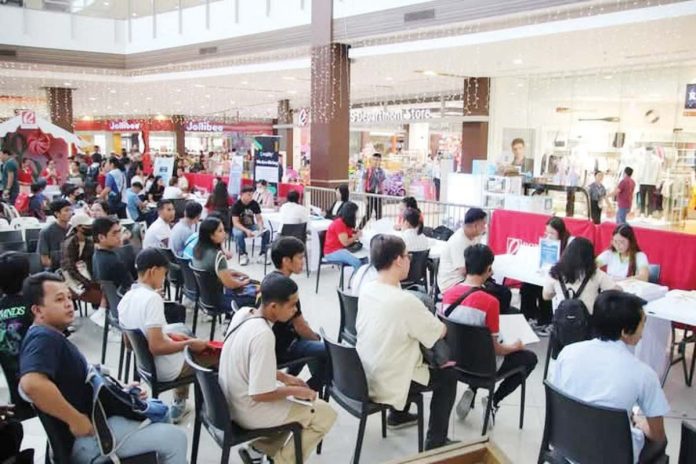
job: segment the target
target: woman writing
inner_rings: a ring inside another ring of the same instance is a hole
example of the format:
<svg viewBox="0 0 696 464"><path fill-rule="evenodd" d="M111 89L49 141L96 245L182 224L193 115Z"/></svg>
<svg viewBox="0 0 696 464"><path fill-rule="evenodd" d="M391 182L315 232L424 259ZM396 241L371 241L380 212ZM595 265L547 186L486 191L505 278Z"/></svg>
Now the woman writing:
<svg viewBox="0 0 696 464"><path fill-rule="evenodd" d="M347 184L341 184L335 189L336 199L329 209L326 212L325 217L328 219L334 219L338 217L343 207L349 200L349 190Z"/></svg>
<svg viewBox="0 0 696 464"><path fill-rule="evenodd" d="M610 248L601 253L597 258L597 265L600 267L606 267L608 275L617 280L629 278L634 278L644 281L648 281L649 277L649 264L647 256L639 248L633 228L627 224L621 224L614 229Z"/></svg>
<svg viewBox="0 0 696 464"><path fill-rule="evenodd" d="M165 187L164 182L161 176L156 176L148 192L148 197L149 201L156 203L162 199Z"/></svg>
<svg viewBox="0 0 696 464"><path fill-rule="evenodd" d="M351 266L356 270L360 267L363 261L348 250L348 247L359 241L362 232L356 229L357 216L358 206L354 203L348 201L342 207L339 215L330 225L326 233L324 247L324 257L326 261L338 263L343 263Z"/></svg>
<svg viewBox="0 0 696 464"><path fill-rule="evenodd" d="M202 221L199 227L198 241L193 250L193 256L192 263L193 267L215 274L225 288L223 295L224 303L224 310L227 312L231 310L233 300L240 308L244 306L254 306L256 302L257 285L253 284L247 275L228 268L227 259L222 248L226 235L222 222L217 217L209 217Z"/></svg>

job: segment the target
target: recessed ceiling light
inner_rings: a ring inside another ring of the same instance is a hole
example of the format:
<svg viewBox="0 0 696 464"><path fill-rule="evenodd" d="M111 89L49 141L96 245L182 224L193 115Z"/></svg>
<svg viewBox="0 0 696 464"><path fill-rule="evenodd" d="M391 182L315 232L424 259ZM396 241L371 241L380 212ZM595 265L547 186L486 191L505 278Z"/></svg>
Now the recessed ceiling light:
<svg viewBox="0 0 696 464"><path fill-rule="evenodd" d="M72 84L69 82L64 82L63 85L67 86L71 86Z"/></svg>
<svg viewBox="0 0 696 464"><path fill-rule="evenodd" d="M178 88L174 90L177 92L181 92L183 90L179 88Z"/></svg>
<svg viewBox="0 0 696 464"><path fill-rule="evenodd" d="M95 101L98 99L95 97L89 97L89 100L91 101Z"/></svg>
<svg viewBox="0 0 696 464"><path fill-rule="evenodd" d="M293 76L282 76L282 79L284 80L293 81L297 79Z"/></svg>
<svg viewBox="0 0 696 464"><path fill-rule="evenodd" d="M604 79L609 80L613 78L613 75L607 74L609 75L605 75L604 78Z"/></svg>
<svg viewBox="0 0 696 464"><path fill-rule="evenodd" d="M523 64L523 60L520 58L518 58L513 60L513 64L518 65L519 65Z"/></svg>
<svg viewBox="0 0 696 464"><path fill-rule="evenodd" d="M248 83L248 81L244 80L246 81L241 81L242 86L243 85L247 85Z"/></svg>
<svg viewBox="0 0 696 464"><path fill-rule="evenodd" d="M110 93L115 94L117 91L114 89L110 89L109 91Z"/></svg>
<svg viewBox="0 0 696 464"><path fill-rule="evenodd" d="M104 4L104 6L108 6L111 4L107 1L105 1Z"/></svg>
<svg viewBox="0 0 696 464"><path fill-rule="evenodd" d="M422 71L422 74L428 76L437 76L438 74L437 72L430 70L429 70Z"/></svg>
<svg viewBox="0 0 696 464"><path fill-rule="evenodd" d="M274 94L267 94L267 97L272 98L276 97L275 96Z"/></svg>
<svg viewBox="0 0 696 464"><path fill-rule="evenodd" d="M232 100L231 99L230 104L235 104L235 102L236 101Z"/></svg>
<svg viewBox="0 0 696 464"><path fill-rule="evenodd" d="M129 103L130 102L126 101L122 103L126 106L130 105L129 104Z"/></svg>
<svg viewBox="0 0 696 464"><path fill-rule="evenodd" d="M146 96L146 100L148 100L148 101L153 99L151 98L153 97L148 96L147 98Z"/></svg>
<svg viewBox="0 0 696 464"><path fill-rule="evenodd" d="M289 91L286 93L291 94L293 95L299 93L295 90L288 90Z"/></svg>
<svg viewBox="0 0 696 464"><path fill-rule="evenodd" d="M517 82L517 87L521 88L524 87L524 83L523 82L519 82L518 84Z"/></svg>
<svg viewBox="0 0 696 464"><path fill-rule="evenodd" d="M206 98L211 98L211 95L210 94L206 94L205 97Z"/></svg>
<svg viewBox="0 0 696 464"><path fill-rule="evenodd" d="M386 79L384 80L389 81L393 81L393 77L389 76L388 76L384 78Z"/></svg>
<svg viewBox="0 0 696 464"><path fill-rule="evenodd" d="M93 120L92 116L88 115L86 115L81 118L84 121L88 121Z"/></svg>
<svg viewBox="0 0 696 464"><path fill-rule="evenodd" d="M201 84L194 84L194 87L199 88L205 88L205 85Z"/></svg>
<svg viewBox="0 0 696 464"><path fill-rule="evenodd" d="M137 17L137 13L133 12L135 13L132 13L132 15L133 17Z"/></svg>

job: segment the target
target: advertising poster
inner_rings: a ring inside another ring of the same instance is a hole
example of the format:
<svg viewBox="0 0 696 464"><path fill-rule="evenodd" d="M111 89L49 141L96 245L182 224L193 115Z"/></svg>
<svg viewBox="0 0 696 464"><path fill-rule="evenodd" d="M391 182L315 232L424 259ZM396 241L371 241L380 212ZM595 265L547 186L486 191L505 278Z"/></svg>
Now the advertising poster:
<svg viewBox="0 0 696 464"><path fill-rule="evenodd" d="M539 243L540 255L540 268L545 269L549 269L558 262L560 255L560 241L558 240L540 239Z"/></svg>
<svg viewBox="0 0 696 464"><path fill-rule="evenodd" d="M254 165L254 181L265 180L268 182L268 187L274 195L277 195L278 189L278 184L281 180L280 173L280 160L279 147L280 137L276 136L260 136L255 137L252 145L255 164Z"/></svg>
<svg viewBox="0 0 696 464"><path fill-rule="evenodd" d="M165 186L168 185L169 179L173 176L174 158L172 157L156 157L154 161L153 176L161 176L164 182Z"/></svg>

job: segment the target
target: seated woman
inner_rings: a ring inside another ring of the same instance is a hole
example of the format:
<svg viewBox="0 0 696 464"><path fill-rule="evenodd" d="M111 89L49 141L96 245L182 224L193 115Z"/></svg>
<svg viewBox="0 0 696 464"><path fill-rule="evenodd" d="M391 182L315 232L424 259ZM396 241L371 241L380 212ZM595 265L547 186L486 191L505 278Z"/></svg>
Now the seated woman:
<svg viewBox="0 0 696 464"><path fill-rule="evenodd" d="M96 306L100 305L100 311L105 313L106 303L103 299L99 284L92 279L92 259L94 252L94 244L92 238L92 225L93 219L84 213L78 213L70 219L70 228L62 247L62 254L60 267L67 284L73 293L80 299Z"/></svg>
<svg viewBox="0 0 696 464"><path fill-rule="evenodd" d="M397 230L402 230L404 222L404 215L407 209L413 209L418 211L421 216L420 211L418 207L417 200L411 196L406 197L402 198L399 204L399 211L395 221L394 228Z"/></svg>
<svg viewBox="0 0 696 464"><path fill-rule="evenodd" d="M198 240L193 250L192 267L215 273L224 287L224 308L220 308L226 312L231 312L231 304L233 300L240 308L244 306L255 306L258 285L252 282L248 275L233 270L228 268L227 259L222 248L226 235L222 222L216 217L209 217L202 221L199 227Z"/></svg>
<svg viewBox="0 0 696 464"><path fill-rule="evenodd" d="M216 178L212 193L209 197L205 206L209 214L214 213L218 214L222 222L226 232L229 233L230 231L231 218L230 213L231 199L228 193L226 184L219 178Z"/></svg>
<svg viewBox="0 0 696 464"><path fill-rule="evenodd" d="M591 315L595 300L601 291L616 289L620 289L608 275L597 268L594 258L594 247L588 239L581 237L576 237L567 247L557 264L552 267L546 279L543 289L543 299L552 300L554 311L565 298L561 285L562 281L570 294L576 295L585 305Z"/></svg>
<svg viewBox="0 0 696 464"><path fill-rule="evenodd" d="M403 222L401 226L402 234L402 239L404 240L408 252L415 252L428 250L431 247L428 239L423 233L422 213L417 209L411 208L407 208L403 214Z"/></svg>
<svg viewBox="0 0 696 464"><path fill-rule="evenodd" d="M353 244L359 242L361 231L356 229L357 216L358 206L350 201L344 204L339 215L330 225L327 231L324 246L324 259L329 262L344 263L353 267L356 271L368 258L361 259L357 257L347 249Z"/></svg>
<svg viewBox="0 0 696 464"><path fill-rule="evenodd" d="M633 228L627 224L621 224L614 229L610 248L602 252L597 258L597 264L600 268L606 266L607 274L611 277L617 280L621 280L632 277L644 281L648 281L649 277L649 264L647 256L639 248Z"/></svg>
<svg viewBox="0 0 696 464"><path fill-rule="evenodd" d="M349 200L349 189L347 184L341 184L335 189L336 199L329 209L325 213L325 217L328 219L334 219L338 217L343 207Z"/></svg>
<svg viewBox="0 0 696 464"><path fill-rule="evenodd" d="M165 188L164 181L161 176L156 176L153 181L153 182L148 191L148 197L149 201L155 203L159 202L162 198L164 193Z"/></svg>
<svg viewBox="0 0 696 464"><path fill-rule="evenodd" d="M542 299L542 287L527 283L522 283L520 291L521 303L521 311L532 327L539 336L548 336L550 333L552 317L552 307L550 302ZM562 255L568 244L573 239L568 231L562 218L556 217L552 217L547 221L543 238L550 240L556 240L560 241L560 254Z"/></svg>

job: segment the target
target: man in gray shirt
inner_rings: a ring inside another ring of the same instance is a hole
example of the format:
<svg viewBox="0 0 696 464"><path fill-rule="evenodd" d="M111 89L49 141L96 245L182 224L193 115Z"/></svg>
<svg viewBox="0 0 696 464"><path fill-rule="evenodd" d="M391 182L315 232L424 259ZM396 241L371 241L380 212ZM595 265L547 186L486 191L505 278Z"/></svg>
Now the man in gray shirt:
<svg viewBox="0 0 696 464"><path fill-rule="evenodd" d="M185 215L172 229L169 241L169 247L175 256L182 256L186 241L194 232L195 227L199 223L202 212L202 207L197 201L188 201L185 207Z"/></svg>
<svg viewBox="0 0 696 464"><path fill-rule="evenodd" d="M595 224L600 224L602 211L602 202L609 208L611 207L608 200L606 190L602 183L605 174L601 171L595 171L595 180L587 188L590 199L591 218Z"/></svg>
<svg viewBox="0 0 696 464"><path fill-rule="evenodd" d="M73 213L72 206L68 200L62 199L53 201L50 205L50 210L55 217L56 221L46 226L40 231L37 248L41 261L43 267L52 270L52 271L60 267L60 252L68 230L70 219Z"/></svg>

